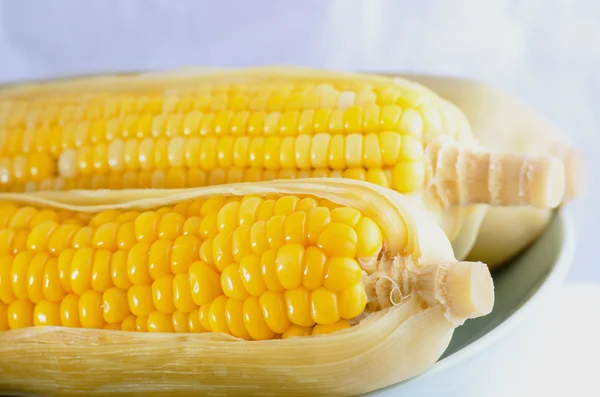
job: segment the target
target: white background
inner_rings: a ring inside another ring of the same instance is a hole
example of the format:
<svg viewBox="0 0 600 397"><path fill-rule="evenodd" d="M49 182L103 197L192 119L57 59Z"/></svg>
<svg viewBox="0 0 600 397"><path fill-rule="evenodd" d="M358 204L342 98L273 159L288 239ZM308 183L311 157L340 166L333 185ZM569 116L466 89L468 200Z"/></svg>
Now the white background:
<svg viewBox="0 0 600 397"><path fill-rule="evenodd" d="M212 1L56 0L52 1L0 0L0 82L98 72L165 68L189 65L253 65L283 63L329 68L383 71L410 71L465 76L501 87L528 103L563 128L586 151L591 179L587 198L572 205L579 231L578 252L569 279L600 281L598 257L600 188L597 184L600 155L600 1L538 0L444 1Z"/></svg>

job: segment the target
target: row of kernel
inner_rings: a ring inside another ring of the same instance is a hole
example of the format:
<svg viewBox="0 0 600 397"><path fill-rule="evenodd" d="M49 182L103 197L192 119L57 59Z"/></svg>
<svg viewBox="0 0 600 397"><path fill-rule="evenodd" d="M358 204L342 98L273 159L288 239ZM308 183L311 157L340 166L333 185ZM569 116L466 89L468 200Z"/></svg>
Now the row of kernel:
<svg viewBox="0 0 600 397"><path fill-rule="evenodd" d="M0 121L0 126L12 128L21 126L31 128L42 125L46 126L61 125L72 121L105 119L113 117L146 113L150 114L169 113L185 113L194 110L206 112L216 112L225 110L276 111L346 107L356 104L375 103L375 95L370 91L339 91L328 85L317 86L298 89L288 86L250 92L212 93L207 92L184 96L174 95L148 97L144 96L100 96L90 99L80 99L80 104L59 103L55 104L49 102L32 106L26 103L15 103Z"/></svg>
<svg viewBox="0 0 600 397"><path fill-rule="evenodd" d="M319 134L294 137L237 137L204 137L157 139L147 138L141 141L134 139L116 140L107 145L103 143L68 150L62 153L58 161L58 171L62 177L73 177L77 175L104 174L108 172L119 172L129 170L150 170L174 167L198 168L208 171L218 168L263 168L268 170L289 169L297 168L301 170L329 168L335 170L354 168L376 169L407 161L420 161L423 156L423 147L419 140L411 136L403 136L397 132L380 132L382 133L339 135Z"/></svg>
<svg viewBox="0 0 600 397"><path fill-rule="evenodd" d="M403 109L394 105L382 106L368 105L364 107L354 106L345 109L293 110L282 112L242 112L224 111L210 114L194 111L184 114L163 114L157 115L145 114L90 121L69 122L64 125L51 128L47 126L31 129L0 130L0 153L11 155L33 152L49 152L56 156L63 150L101 142L111 142L116 139L187 136L208 136L217 135L252 136L273 135L292 136L322 132L333 134L348 133L366 133L386 131L397 131L420 138L423 130L423 119L419 113L411 109ZM435 112L431 112L429 124L436 120ZM435 129L442 129L439 124Z"/></svg>

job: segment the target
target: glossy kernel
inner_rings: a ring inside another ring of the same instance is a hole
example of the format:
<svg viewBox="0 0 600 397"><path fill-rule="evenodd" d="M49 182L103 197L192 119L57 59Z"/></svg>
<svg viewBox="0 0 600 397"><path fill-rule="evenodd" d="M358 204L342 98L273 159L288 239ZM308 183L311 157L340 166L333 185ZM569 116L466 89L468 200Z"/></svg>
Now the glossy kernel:
<svg viewBox="0 0 600 397"><path fill-rule="evenodd" d="M354 258L356 254L358 242L358 236L353 228L345 224L337 222L332 222L325 226L317 240L317 246L322 249L329 256L341 256L350 258Z"/></svg>
<svg viewBox="0 0 600 397"><path fill-rule="evenodd" d="M286 330L290 323L287 314L284 295L282 293L271 291L266 291L259 299L260 306L266 323L273 332L280 334Z"/></svg>
<svg viewBox="0 0 600 397"><path fill-rule="evenodd" d="M39 326L57 326L61 325L60 316L60 303L46 300L42 300L37 304L35 306L33 314L33 319L34 325Z"/></svg>
<svg viewBox="0 0 600 397"><path fill-rule="evenodd" d="M309 290L302 288L295 288L297 289L292 289L285 292L285 300L287 311L287 316L292 323L300 326L307 327L314 325L314 322L311 316L311 294Z"/></svg>
<svg viewBox="0 0 600 397"><path fill-rule="evenodd" d="M327 270L324 280L324 287L334 292L337 292L360 282L362 275L362 271L358 263L353 259L345 257L332 257L328 259L326 264Z"/></svg>
<svg viewBox="0 0 600 397"><path fill-rule="evenodd" d="M113 287L105 291L102 296L102 305L104 320L108 323L121 323L130 313L128 302L127 292L121 289Z"/></svg>
<svg viewBox="0 0 600 397"><path fill-rule="evenodd" d="M79 319L83 328L100 328L104 325L103 306L103 301L102 294L93 290L89 290L79 297Z"/></svg>
<svg viewBox="0 0 600 397"><path fill-rule="evenodd" d="M34 306L32 302L28 300L18 300L14 301L8 305L7 313L8 317L8 325L10 329L16 329L28 327L33 326L33 314Z"/></svg>
<svg viewBox="0 0 600 397"><path fill-rule="evenodd" d="M328 325L337 322L340 318L338 307L336 294L323 287L321 287L311 292L311 315L314 323Z"/></svg>
<svg viewBox="0 0 600 397"><path fill-rule="evenodd" d="M174 302L175 306L179 311L187 313L191 312L196 306L193 300L192 295L190 283L188 274L176 274L173 280L173 294Z"/></svg>
<svg viewBox="0 0 600 397"><path fill-rule="evenodd" d="M254 340L265 340L272 339L275 334L268 326L263 316L262 310L260 305L259 298L252 296L246 299L243 306L244 322L246 328L250 336Z"/></svg>
<svg viewBox="0 0 600 397"><path fill-rule="evenodd" d="M221 287L225 295L231 298L242 300L249 296L248 292L246 290L243 285L238 264L230 264L223 270L220 277Z"/></svg>
<svg viewBox="0 0 600 397"><path fill-rule="evenodd" d="M160 312L169 314L174 312L176 309L174 304L173 295L173 280L174 276L171 274L165 274L154 281L152 285L152 296L154 307Z"/></svg>
<svg viewBox="0 0 600 397"><path fill-rule="evenodd" d="M209 303L223 293L221 285L221 275L213 268L204 262L200 261L196 261L191 266L189 270L189 280L193 302L199 306Z"/></svg>
<svg viewBox="0 0 600 397"><path fill-rule="evenodd" d="M148 261L149 257L150 245L146 243L139 243L134 245L128 253L127 262L127 272L130 282L135 285L151 284L152 280L149 270Z"/></svg>
<svg viewBox="0 0 600 397"><path fill-rule="evenodd" d="M34 304L44 300L43 288L44 280L44 267L46 262L49 258L49 253L38 253L33 258L29 265L27 273L27 293L30 299Z"/></svg>
<svg viewBox="0 0 600 397"><path fill-rule="evenodd" d="M152 293L152 287L149 285L134 285L129 288L127 293L128 297L129 308L134 315L138 316L148 316L154 309Z"/></svg>
<svg viewBox="0 0 600 397"><path fill-rule="evenodd" d="M171 253L171 270L174 274L185 273L187 272L191 264L199 258L198 254L202 240L195 236L179 236L173 243Z"/></svg>
<svg viewBox="0 0 600 397"><path fill-rule="evenodd" d="M153 311L148 317L147 322L148 332L159 332L170 333L174 332L173 327L172 319L170 314L166 314L158 311Z"/></svg>
<svg viewBox="0 0 600 397"><path fill-rule="evenodd" d="M266 291L267 287L263 279L261 272L261 256L258 254L250 254L243 258L240 263L239 268L242 283L247 292L251 295L259 297Z"/></svg>
<svg viewBox="0 0 600 397"><path fill-rule="evenodd" d="M61 325L68 327L81 327L79 312L79 297L74 294L68 294L61 302L60 307Z"/></svg>
<svg viewBox="0 0 600 397"><path fill-rule="evenodd" d="M304 268L304 246L297 244L291 244L280 247L275 260L277 276L284 289L288 290L300 287L302 284L302 279Z"/></svg>

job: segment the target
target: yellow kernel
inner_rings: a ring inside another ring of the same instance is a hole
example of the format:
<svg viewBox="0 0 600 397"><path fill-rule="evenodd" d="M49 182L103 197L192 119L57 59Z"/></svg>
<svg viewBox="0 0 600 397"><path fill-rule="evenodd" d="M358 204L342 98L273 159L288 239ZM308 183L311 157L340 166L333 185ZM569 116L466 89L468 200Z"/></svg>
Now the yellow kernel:
<svg viewBox="0 0 600 397"><path fill-rule="evenodd" d="M221 276L209 265L201 261L196 261L191 266L189 270L189 281L191 288L191 295L194 303L199 306L209 303L223 293L221 285Z"/></svg>
<svg viewBox="0 0 600 397"><path fill-rule="evenodd" d="M192 262L198 259L198 253L201 243L200 239L195 236L187 235L189 236L181 236L176 239L172 245L171 258L171 271L175 274L187 272Z"/></svg>
<svg viewBox="0 0 600 397"><path fill-rule="evenodd" d="M165 313L171 313L175 311L175 308L173 298L173 275L169 274L165 274L154 281L152 285L152 295L154 307L159 311Z"/></svg>
<svg viewBox="0 0 600 397"><path fill-rule="evenodd" d="M60 311L61 325L67 327L81 327L79 311L79 297L74 294L69 294L61 301L60 306Z"/></svg>
<svg viewBox="0 0 600 397"><path fill-rule="evenodd" d="M360 282L362 275L362 271L358 263L354 259L342 257L333 257L328 259L326 265L327 271L323 282L324 287L334 292L340 291Z"/></svg>
<svg viewBox="0 0 600 397"><path fill-rule="evenodd" d="M211 331L210 320L210 309L211 303L209 303L201 306L198 310L198 315L200 323L205 330L209 332Z"/></svg>
<svg viewBox="0 0 600 397"><path fill-rule="evenodd" d="M286 217L283 215L275 215L268 220L266 224L266 235L268 244L272 248L278 248L285 243L285 237L284 224Z"/></svg>
<svg viewBox="0 0 600 397"><path fill-rule="evenodd" d="M89 290L82 294L79 299L79 319L82 327L87 328L102 328L105 322L103 312L103 301L102 294L93 290Z"/></svg>
<svg viewBox="0 0 600 397"><path fill-rule="evenodd" d="M281 168L296 168L296 154L295 149L296 137L286 137L281 140L280 144L279 163Z"/></svg>
<svg viewBox="0 0 600 397"><path fill-rule="evenodd" d="M158 311L154 311L148 316L147 323L148 332L154 332L173 333L173 325L171 315L169 314L162 313Z"/></svg>
<svg viewBox="0 0 600 397"><path fill-rule="evenodd" d="M92 243L93 247L98 248L104 248L108 250L116 250L117 246L117 234L120 226L116 223L112 222L100 225L95 231L92 239Z"/></svg>
<svg viewBox="0 0 600 397"><path fill-rule="evenodd" d="M401 162L394 167L392 173L392 185L393 189L401 193L409 193L417 191L420 189L423 183L425 175L424 165L420 162Z"/></svg>
<svg viewBox="0 0 600 397"><path fill-rule="evenodd" d="M357 258L367 258L378 255L382 248L383 244L383 237L380 229L372 219L366 217L362 217L355 226L355 230L358 238L357 253Z"/></svg>
<svg viewBox="0 0 600 397"><path fill-rule="evenodd" d="M273 211L274 215L289 215L293 213L297 204L300 200L300 198L296 196L291 195L287 195L278 199L275 203Z"/></svg>
<svg viewBox="0 0 600 397"><path fill-rule="evenodd" d="M138 332L148 332L148 316L139 316L135 318L135 331Z"/></svg>
<svg viewBox="0 0 600 397"><path fill-rule="evenodd" d="M206 332L206 331L203 327L200 321L199 314L199 310L200 309L196 308L188 314L187 321L188 321L187 325L190 333L197 333Z"/></svg>
<svg viewBox="0 0 600 397"><path fill-rule="evenodd" d="M222 290L225 295L229 297L242 300L249 296L249 295L244 286L241 278L238 264L230 264L223 270L220 276L220 281Z"/></svg>
<svg viewBox="0 0 600 397"><path fill-rule="evenodd" d="M173 240L182 234L183 227L186 219L182 214L175 212L167 212L161 219L158 228L158 238L161 239Z"/></svg>
<svg viewBox="0 0 600 397"><path fill-rule="evenodd" d="M93 236L95 232L93 228L89 227L81 227L78 231L74 236L71 243L72 244L72 248L77 249L87 247L92 247L92 242Z"/></svg>
<svg viewBox="0 0 600 397"><path fill-rule="evenodd" d="M298 244L291 244L280 247L275 260L277 276L279 281L283 288L288 290L300 287L302 284L302 278L304 267L304 247Z"/></svg>
<svg viewBox="0 0 600 397"><path fill-rule="evenodd" d="M400 107L395 105L386 105L381 108L380 120L379 127L381 131L390 130L395 130L401 115L402 111Z"/></svg>
<svg viewBox="0 0 600 397"><path fill-rule="evenodd" d="M322 324L326 325L335 323L341 318L339 313L336 294L323 287L319 287L311 292L311 315L314 322L318 324Z"/></svg>
<svg viewBox="0 0 600 397"><path fill-rule="evenodd" d="M189 330L188 325L188 321L189 313L179 312L181 311L175 311L171 316L172 328L173 332L178 333L187 333ZM198 309L193 309L196 310Z"/></svg>
<svg viewBox="0 0 600 397"><path fill-rule="evenodd" d="M305 249L305 262L306 264L303 275L302 286L309 290L313 290L322 286L326 272L326 266L327 258L324 252L317 247L310 246Z"/></svg>
<svg viewBox="0 0 600 397"><path fill-rule="evenodd" d="M153 304L152 289L151 285L134 285L129 288L127 293L128 297L129 307L132 313L137 316L147 316L155 309Z"/></svg>
<svg viewBox="0 0 600 397"><path fill-rule="evenodd" d="M104 292L102 296L102 302L103 314L105 322L111 324L120 323L128 317L130 313L128 302L127 292L121 289L115 287L111 287Z"/></svg>
<svg viewBox="0 0 600 397"><path fill-rule="evenodd" d="M354 227L358 222L362 215L359 211L353 208L345 207L339 207L331 210L331 222L339 222L344 223L352 227Z"/></svg>
<svg viewBox="0 0 600 397"><path fill-rule="evenodd" d="M123 249L130 249L134 245L136 241L134 228L134 224L131 222L124 222L120 227L117 233L117 244L118 248Z"/></svg>
<svg viewBox="0 0 600 397"><path fill-rule="evenodd" d="M191 312L196 306L194 303L188 274L176 274L173 280L173 292L174 302L175 306L179 311L187 313Z"/></svg>
<svg viewBox="0 0 600 397"><path fill-rule="evenodd" d="M124 331L132 332L136 331L136 322L137 320L136 316L132 315L128 315L121 323L121 330Z"/></svg>
<svg viewBox="0 0 600 397"><path fill-rule="evenodd" d="M34 325L33 320L33 314L34 306L32 302L28 300L16 300L9 304L7 309L8 323L8 327L11 329L17 329L21 328L30 327Z"/></svg>
<svg viewBox="0 0 600 397"><path fill-rule="evenodd" d="M148 261L149 255L150 245L146 243L138 243L133 246L129 252L127 258L127 272L130 282L135 285L151 284L152 280L149 271Z"/></svg>
<svg viewBox="0 0 600 397"><path fill-rule="evenodd" d="M413 136L406 135L402 137L402 141L400 153L400 159L404 161L418 161L422 159L423 155L423 147L421 141Z"/></svg>
<svg viewBox="0 0 600 397"><path fill-rule="evenodd" d="M261 307L264 319L268 327L275 333L280 334L284 332L290 324L287 314L284 295L281 292L267 291L259 298L260 307Z"/></svg>
<svg viewBox="0 0 600 397"><path fill-rule="evenodd" d="M212 250L213 254L214 263L218 270L221 271L228 265L234 262L232 250L232 232L222 232L217 234L213 240Z"/></svg>
<svg viewBox="0 0 600 397"><path fill-rule="evenodd" d="M134 223L134 231L136 239L140 242L148 243L152 243L157 237L157 231L160 218L159 213L152 211L147 211L140 214L136 219Z"/></svg>
<svg viewBox="0 0 600 397"><path fill-rule="evenodd" d="M369 133L373 132L377 132L379 129L379 124L380 106L374 105L367 105L364 109L363 122L362 126L365 132Z"/></svg>
<svg viewBox="0 0 600 397"><path fill-rule="evenodd" d="M60 302L66 294L61 282L59 275L58 260L57 258L49 258L45 264L43 274L43 292L45 299L55 302ZM9 270L11 263L8 263L9 266L4 265L0 265L0 288L2 288L2 266L5 266ZM0 292L0 300L3 300L2 295ZM9 301L4 303L10 303Z"/></svg>
<svg viewBox="0 0 600 397"><path fill-rule="evenodd" d="M262 309L258 298L253 296L246 299L243 306L244 324L250 336L254 340L266 340L274 338L274 333L266 323L262 313Z"/></svg>
<svg viewBox="0 0 600 397"><path fill-rule="evenodd" d="M117 287L123 289L128 289L131 284L129 280L127 268L127 262L128 252L123 250L119 250L113 254L111 261L111 276L113 284Z"/></svg>
<svg viewBox="0 0 600 397"><path fill-rule="evenodd" d="M268 199L261 202L257 208L255 217L256 221L267 221L273 216L275 201L276 200Z"/></svg>
<svg viewBox="0 0 600 397"><path fill-rule="evenodd" d="M111 272L112 252L105 249L100 249L95 252L92 269L91 278L91 285L93 289L99 292L103 292L113 286Z"/></svg>
<svg viewBox="0 0 600 397"><path fill-rule="evenodd" d="M275 261L277 257L277 250L273 249L264 252L261 258L261 271L262 277L266 286L268 290L277 292L284 291L284 289L279 280L277 273L277 265Z"/></svg>
<svg viewBox="0 0 600 397"><path fill-rule="evenodd" d="M285 300L287 311L287 315L292 324L294 324L305 327L309 327L315 324L311 316L311 293L309 290L302 288L297 288L295 289L291 289L285 292Z"/></svg>
<svg viewBox="0 0 600 397"><path fill-rule="evenodd" d="M33 315L33 319L34 325L39 326L57 326L61 325L60 318L60 303L44 300L36 304L34 310Z"/></svg>
<svg viewBox="0 0 600 397"><path fill-rule="evenodd" d="M94 250L88 247L84 247L76 250L73 257L70 270L70 285L74 293L81 296L82 295L91 288L91 276L93 265Z"/></svg>
<svg viewBox="0 0 600 397"><path fill-rule="evenodd" d="M333 135L330 140L329 144L328 155L328 161L329 167L335 170L340 170L346 168L346 143L347 137L342 135Z"/></svg>
<svg viewBox="0 0 600 397"><path fill-rule="evenodd" d="M225 313L225 309L226 303L228 299L225 295L222 295L217 298L210 304L209 317L210 327L212 332L229 333L229 329L227 325L227 321Z"/></svg>
<svg viewBox="0 0 600 397"><path fill-rule="evenodd" d="M171 249L172 243L168 240L156 240L150 247L148 255L148 269L150 277L154 280L156 280L162 276L170 272L171 262Z"/></svg>
<svg viewBox="0 0 600 397"><path fill-rule="evenodd" d="M34 304L44 300L43 287L43 274L45 262L49 259L49 253L38 253L33 258L29 264L29 267L27 271L27 294L29 298Z"/></svg>
<svg viewBox="0 0 600 397"><path fill-rule="evenodd" d="M338 293L338 305L341 318L346 319L351 319L360 315L364 310L366 306L366 295L363 283L359 282L344 289Z"/></svg>
<svg viewBox="0 0 600 397"><path fill-rule="evenodd" d="M309 210L305 225L306 234L309 244L315 245L325 226L329 224L331 221L330 209L323 207L316 207L310 210Z"/></svg>
<svg viewBox="0 0 600 397"><path fill-rule="evenodd" d="M337 222L332 222L325 227L318 238L317 242L317 246L323 250L327 256L341 256L351 258L355 258L358 242L358 238L355 230L351 227L345 224Z"/></svg>
<svg viewBox="0 0 600 397"><path fill-rule="evenodd" d="M244 315L243 311L244 301L240 300L232 299L227 299L225 306L225 316L228 327L231 334L235 337L244 339L249 341L250 337L247 331L244 322Z"/></svg>

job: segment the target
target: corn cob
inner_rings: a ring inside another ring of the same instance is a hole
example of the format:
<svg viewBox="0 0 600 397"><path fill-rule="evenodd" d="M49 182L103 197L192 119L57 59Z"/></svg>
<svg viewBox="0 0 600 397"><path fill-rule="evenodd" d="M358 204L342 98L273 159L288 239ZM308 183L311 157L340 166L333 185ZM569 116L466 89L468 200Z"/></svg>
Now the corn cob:
<svg viewBox="0 0 600 397"><path fill-rule="evenodd" d="M367 181L405 193L426 192L436 204L446 207L458 204L487 203L498 205L531 205L554 208L561 200L564 188L562 163L551 157L515 156L485 152L475 147L469 124L460 110L423 87L401 80L289 69L257 69L188 76L151 76L113 78L7 89L0 96L0 187L10 191L120 188L180 188L266 180L317 177L341 177Z"/></svg>
<svg viewBox="0 0 600 397"><path fill-rule="evenodd" d="M584 195L586 186L586 171L581 150L570 141L568 136L555 125L526 105L498 89L467 80L433 76L409 75L405 77L423 84L454 103L466 114L473 129L477 141L484 147L515 153L555 156L563 161L565 170L565 194L560 206L567 205L570 201L580 198ZM494 207L490 208L476 233L477 238L466 260L476 258L485 262L491 267L506 263L509 258L517 254L527 247L545 231L555 211L542 208L525 207Z"/></svg>
<svg viewBox="0 0 600 397"><path fill-rule="evenodd" d="M217 388L227 395L353 395L367 392L417 375L435 362L447 346L454 329L467 319L489 314L493 304L493 284L487 267L480 263L455 261L448 239L416 200L363 182L340 179L318 179L298 181L276 181L181 190L89 192L3 194L0 212L4 247L0 267L0 328L11 329L0 333L0 385L21 392L42 392L46 395L70 395L87 389L87 395L139 393L151 380L152 388L193 395L209 394Z"/></svg>

